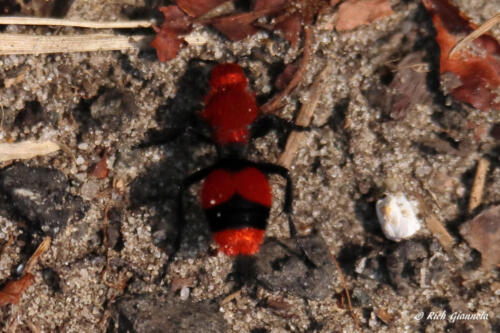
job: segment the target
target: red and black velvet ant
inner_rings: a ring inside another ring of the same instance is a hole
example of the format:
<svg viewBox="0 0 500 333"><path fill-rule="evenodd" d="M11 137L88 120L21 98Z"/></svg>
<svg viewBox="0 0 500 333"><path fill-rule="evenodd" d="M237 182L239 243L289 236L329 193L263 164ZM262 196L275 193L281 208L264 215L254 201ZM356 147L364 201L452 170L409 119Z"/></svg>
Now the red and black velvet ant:
<svg viewBox="0 0 500 333"><path fill-rule="evenodd" d="M248 90L248 81L242 69L238 64L217 64L211 72L210 89L205 98L205 107L201 113L203 120L210 125L213 141L217 146L220 157L215 164L194 173L186 178L180 187L177 198L177 225L178 231L173 250L167 264L171 262L180 247L185 224L183 199L184 193L191 185L204 180L201 192L201 205L207 218L214 240L220 251L230 256L251 256L257 253L262 243L270 212L272 197L271 189L267 175L276 174L284 178L286 182L283 210L288 216L289 229L292 237L296 237L297 233L291 217L292 209L292 183L288 169L277 164L250 161L244 157L245 149L256 130L254 126L258 123L258 107L254 94Z"/></svg>

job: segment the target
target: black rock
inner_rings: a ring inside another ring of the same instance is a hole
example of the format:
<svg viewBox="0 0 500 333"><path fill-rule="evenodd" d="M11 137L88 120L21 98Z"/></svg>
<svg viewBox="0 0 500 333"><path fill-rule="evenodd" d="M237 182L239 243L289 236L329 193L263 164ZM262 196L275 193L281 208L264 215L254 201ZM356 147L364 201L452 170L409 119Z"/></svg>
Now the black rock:
<svg viewBox="0 0 500 333"><path fill-rule="evenodd" d="M60 292L61 290L61 285L60 278L57 272L51 268L42 268L42 276L45 283L50 287L53 292Z"/></svg>
<svg viewBox="0 0 500 333"><path fill-rule="evenodd" d="M67 192L68 182L64 174L57 170L40 167L28 167L21 164L17 164L6 169L0 173L0 190L8 197L10 205L16 213L28 221L33 232L37 232L41 231L44 235L56 236L67 224L72 217L76 220L81 219L84 215L86 208L82 199Z"/></svg>
<svg viewBox="0 0 500 333"><path fill-rule="evenodd" d="M216 304L185 302L181 301L177 298L171 298L154 294L144 294L135 296L123 296L116 301L113 311L113 318L118 327L112 327L108 328L108 332L123 332L150 333L161 332L166 333L170 332L181 333L206 333L225 332L229 329Z"/></svg>
<svg viewBox="0 0 500 333"><path fill-rule="evenodd" d="M295 239L278 240L274 239L267 239L262 246L257 258L256 265L256 280L271 290L282 290L298 296L310 299L322 299L332 294L332 281L334 278L334 269L329 251L323 239L317 235L298 238L308 258L314 263L314 266L306 259L298 247Z"/></svg>

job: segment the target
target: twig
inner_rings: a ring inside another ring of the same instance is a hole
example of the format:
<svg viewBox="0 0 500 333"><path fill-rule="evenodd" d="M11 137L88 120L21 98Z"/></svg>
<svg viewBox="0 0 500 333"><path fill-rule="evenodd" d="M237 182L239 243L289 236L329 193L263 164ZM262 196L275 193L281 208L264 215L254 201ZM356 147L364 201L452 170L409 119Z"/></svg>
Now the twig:
<svg viewBox="0 0 500 333"><path fill-rule="evenodd" d="M352 317L357 330L361 332L361 328L356 314L353 309L348 289L345 279L340 266L335 256L330 253L330 255L335 264L340 276L341 282L345 291L346 297L347 297L348 305L351 316Z"/></svg>
<svg viewBox="0 0 500 333"><path fill-rule="evenodd" d="M454 240L453 238L442 224L433 214L429 212L429 216L425 218L426 225L433 235L439 242L444 249L448 251L451 249L454 244Z"/></svg>
<svg viewBox="0 0 500 333"><path fill-rule="evenodd" d="M103 224L103 245L105 249L106 251L108 247L107 242L108 225L109 221L108 223L109 204L106 204L104 211Z"/></svg>
<svg viewBox="0 0 500 333"><path fill-rule="evenodd" d="M129 21L98 22L94 21L73 20L65 19L46 18L30 17L16 17L4 16L0 18L0 25L27 25L50 26L65 26L98 29L122 29L145 28L149 28L153 26L153 22L145 20Z"/></svg>
<svg viewBox="0 0 500 333"><path fill-rule="evenodd" d="M470 195L468 211L471 212L481 204L482 196L483 194L486 177L490 163L486 158L481 158L478 162L474 180Z"/></svg>
<svg viewBox="0 0 500 333"><path fill-rule="evenodd" d="M0 129L3 129L3 125L5 114L4 107L3 109L3 105L0 101L0 109L2 114L0 120Z"/></svg>
<svg viewBox="0 0 500 333"><path fill-rule="evenodd" d="M285 89L274 97L274 98L260 107L262 113L269 113L279 108L282 103L284 98L289 95L292 90L299 84L302 78L310 58L310 46L312 38L312 34L309 27L307 27L303 30L305 31L303 55L298 68L294 76Z"/></svg>
<svg viewBox="0 0 500 333"><path fill-rule="evenodd" d="M241 289L238 290L227 296L220 302L220 306L223 306L229 303L233 300L239 298L240 298L241 294Z"/></svg>
<svg viewBox="0 0 500 333"><path fill-rule="evenodd" d="M309 125L314 112L323 92L323 81L330 72L332 67L330 64L328 64L316 78L311 88L310 101L302 105L302 106L296 121L296 125L306 127ZM278 161L279 164L287 168L289 168L297 151L302 143L304 142L304 132L293 131L288 138L285 149Z"/></svg>
<svg viewBox="0 0 500 333"><path fill-rule="evenodd" d="M49 248L51 243L51 237L47 236L38 247L27 263L24 270L24 273L31 273L34 265L38 262L39 257L45 253Z"/></svg>
<svg viewBox="0 0 500 333"><path fill-rule="evenodd" d="M0 34L0 55L19 54L34 54L57 53L84 52L136 49L140 48L139 42L148 36L144 35L128 36L118 36L111 34L92 34L69 36L36 36L21 34Z"/></svg>
<svg viewBox="0 0 500 333"><path fill-rule="evenodd" d="M485 33L489 31L492 27L500 22L500 13L498 13L483 24L467 36L461 40L457 43L455 45L450 51L448 55L448 58L452 57L455 53L461 50L469 43L478 38Z"/></svg>

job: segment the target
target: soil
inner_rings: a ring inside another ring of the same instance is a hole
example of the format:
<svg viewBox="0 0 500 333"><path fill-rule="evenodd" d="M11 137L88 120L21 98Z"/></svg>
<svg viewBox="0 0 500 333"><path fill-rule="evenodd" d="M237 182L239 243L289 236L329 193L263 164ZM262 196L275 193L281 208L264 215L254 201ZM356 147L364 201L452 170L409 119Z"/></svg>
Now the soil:
<svg viewBox="0 0 500 333"><path fill-rule="evenodd" d="M175 237L175 198L183 177L216 161L216 149L190 134L180 134L162 144L149 144L189 126L202 106L210 71L215 63L238 62L245 70L252 88L261 104L276 93L273 82L281 70L300 55L301 47L292 48L278 35L260 32L240 42L230 42L210 27L197 26L190 35L206 42L183 48L175 59L161 64L152 49L109 52L0 56L1 141L52 140L65 146L58 153L2 165L0 179L0 283L18 278L26 261L45 235L53 236L52 244L34 269L34 283L24 291L19 304L0 307L0 325L2 332L203 331L252 332L350 332L356 330L332 256L337 258L347 283L359 324L363 331L491 332L500 330L500 269L481 267L481 253L470 247L458 228L484 209L500 204L499 110L480 111L456 101L441 92L437 65L439 53L431 20L418 0L391 0L394 15L344 33L324 28L335 16L335 10L327 12L315 28L311 59L300 85L287 98L277 115L292 122L301 106L310 102L311 85L326 63L332 66L310 127L289 171L294 185L293 219L304 242L304 251L316 265L308 266L290 238L286 216L281 213L285 183L278 177L271 176L274 200L266 234L267 242L258 257L256 283L240 284L233 273L234 260L215 251L198 199L199 186L193 186L186 198L188 223L182 245L163 282L158 281ZM375 203L386 194L399 192L419 203L419 219L435 215L454 239L453 247L445 250L425 224L412 239L395 242L384 237L375 212ZM73 0L66 17L93 20L112 20L159 16L153 9L159 1L135 0L108 1ZM280 130L255 140L248 159L276 163L288 135ZM469 214L467 206L476 166L481 156L491 161L481 206ZM500 1L454 1L475 23L482 23L500 10ZM1 31L30 34L85 34L86 29L8 26ZM452 320L452 313L486 314L478 320ZM408 71L408 64L423 67L425 71ZM110 173L99 171L105 158ZM34 199L28 193L43 193L43 198ZM500 40L499 25L491 33Z"/></svg>

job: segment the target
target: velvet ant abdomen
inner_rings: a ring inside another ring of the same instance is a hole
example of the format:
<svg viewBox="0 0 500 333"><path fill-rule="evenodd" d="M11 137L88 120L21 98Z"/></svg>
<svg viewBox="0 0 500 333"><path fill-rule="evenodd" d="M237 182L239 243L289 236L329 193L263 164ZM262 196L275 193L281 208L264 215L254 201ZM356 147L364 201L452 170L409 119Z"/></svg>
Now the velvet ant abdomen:
<svg viewBox="0 0 500 333"><path fill-rule="evenodd" d="M203 209L209 209L228 201L233 196L236 194L240 195L243 199L257 203L267 207L271 207L272 199L271 189L266 176L256 168L252 167L248 167L238 171L234 171L223 169L217 169L211 172L206 178L203 184L202 192L201 196Z"/></svg>
<svg viewBox="0 0 500 333"><path fill-rule="evenodd" d="M271 189L266 176L255 167L246 167L240 170L215 169L205 179L202 189L202 206L209 222L210 228L213 233L213 237L220 250L227 255L233 256L242 255L253 255L257 253L262 242L269 215L272 200Z"/></svg>

